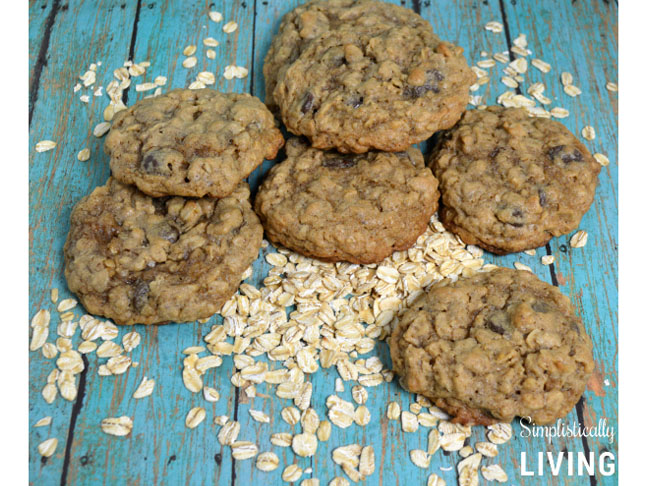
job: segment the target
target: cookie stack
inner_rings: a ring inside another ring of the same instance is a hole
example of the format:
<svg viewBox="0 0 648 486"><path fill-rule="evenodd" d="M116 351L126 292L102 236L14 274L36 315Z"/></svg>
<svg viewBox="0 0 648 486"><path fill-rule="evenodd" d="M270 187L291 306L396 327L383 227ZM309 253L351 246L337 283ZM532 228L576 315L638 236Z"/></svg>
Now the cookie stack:
<svg viewBox="0 0 648 486"><path fill-rule="evenodd" d="M105 145L113 175L105 186L99 187L79 202L72 212L70 231L64 248L66 277L70 290L75 293L89 312L111 318L118 324L156 324L197 320L212 316L237 289L245 272L258 255L263 233L261 225L249 202L250 190L244 179L266 158L274 158L284 141L273 116L259 99L246 94L227 94L205 90L176 90L162 96L143 100L116 115Z"/></svg>
<svg viewBox="0 0 648 486"><path fill-rule="evenodd" d="M289 131L304 138L293 138L287 142L287 159L271 169L256 197L255 208L262 221L269 239L305 255L327 261L346 261L356 263L377 263L396 251L409 248L424 231L438 207L438 182L424 162L421 152L411 145L427 139L438 130L453 127L465 109L474 75L468 66L460 48L438 38L430 24L410 9L371 0L309 1L286 15L265 59L266 103L279 114Z"/></svg>

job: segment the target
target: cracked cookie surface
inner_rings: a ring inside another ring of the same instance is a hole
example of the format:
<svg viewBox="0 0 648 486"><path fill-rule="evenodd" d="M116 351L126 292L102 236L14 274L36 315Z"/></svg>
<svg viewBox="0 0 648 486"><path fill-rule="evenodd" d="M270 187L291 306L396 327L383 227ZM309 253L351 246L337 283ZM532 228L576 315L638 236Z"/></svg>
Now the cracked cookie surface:
<svg viewBox="0 0 648 486"><path fill-rule="evenodd" d="M264 159L273 159L283 144L283 138L274 117L259 99L248 94L223 93L210 89L191 90L179 89L157 97L140 100L131 107L115 115L112 127L105 141L105 150L111 158L110 164L113 176L122 182L134 185L150 196L223 197L229 195Z"/></svg>
<svg viewBox="0 0 648 486"><path fill-rule="evenodd" d="M541 281L530 272L501 268L452 282L446 279L433 285L415 301L400 319L389 341L394 370L402 377L402 383L409 391L427 396L461 423L489 425L498 422L510 422L515 416L529 417L537 424L546 424L566 415L581 397L594 366L591 341L568 299L555 287Z"/></svg>
<svg viewBox="0 0 648 486"><path fill-rule="evenodd" d="M106 185L97 188L77 204L72 212L70 229L64 249L65 259L65 274L70 290L76 294L88 312L110 318L119 324L155 324L191 321L212 316L238 288L243 273L256 258L262 241L262 227L249 202L249 189L244 182L229 196L222 199L205 198L193 199L179 197L151 198L135 188L110 178Z"/></svg>
<svg viewBox="0 0 648 486"><path fill-rule="evenodd" d="M304 255L327 261L346 261L356 263L380 262L395 251L409 248L425 230L438 205L438 183L429 169L425 167L422 153L412 146L405 152L394 153L382 152L348 155L314 149L298 138L292 138L286 144L287 159L272 168L260 188L255 201L255 209L262 221L268 238Z"/></svg>
<svg viewBox="0 0 648 486"><path fill-rule="evenodd" d="M494 107L467 111L457 125L446 133L430 156L429 163L440 183L441 199L440 219L446 227L457 234L468 244L475 244L494 253L503 254L539 247L548 242L552 237L565 234L577 228L583 215L592 203L601 167L582 143L562 124L552 120L529 117L524 109Z"/></svg>
<svg viewBox="0 0 648 486"><path fill-rule="evenodd" d="M463 49L438 38L430 24L410 9L372 0L317 0L298 7L285 15L265 59L266 101L270 107L278 107L288 130L295 134L307 136L314 147L324 149L335 148L339 151L361 153L370 150L400 151L431 136L435 131L451 127L458 120L468 101L469 86L476 80L463 55Z"/></svg>

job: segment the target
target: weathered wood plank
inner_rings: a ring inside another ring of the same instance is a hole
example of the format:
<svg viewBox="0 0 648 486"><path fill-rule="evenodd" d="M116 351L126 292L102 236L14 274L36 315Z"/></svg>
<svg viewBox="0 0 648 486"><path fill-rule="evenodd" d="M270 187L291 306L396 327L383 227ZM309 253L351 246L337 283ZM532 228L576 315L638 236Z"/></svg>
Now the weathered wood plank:
<svg viewBox="0 0 648 486"><path fill-rule="evenodd" d="M618 168L616 157L618 140L617 116L618 112L617 95L604 87L608 81L617 82L618 60L617 5L613 2L578 2L559 8L552 2L541 2L531 15L514 2L506 1L504 5L513 38L518 31L527 33L533 53L552 65L552 71L545 76L532 69L531 81L545 81L549 97L556 100L552 106L564 106L572 114L563 121L568 128L578 135L585 125L594 126L597 135L594 141L583 141L592 152L602 152L610 158L610 165L602 169L594 203L579 227L589 232L589 240L585 248L576 249L570 248L568 235L553 240L549 246L556 257L556 278L562 291L570 295L578 309L593 340L596 373L586 392L580 418L586 426L596 425L603 417L616 428L618 423L618 358L618 291L617 287L618 269L618 206L617 202ZM563 92L559 77L562 70L573 74L575 84L581 88L583 94L573 99ZM586 441L587 447L597 455L605 449L617 454L617 444L606 439L593 438ZM597 484L616 484L617 475L606 476L596 473Z"/></svg>
<svg viewBox="0 0 648 486"><path fill-rule="evenodd" d="M129 5L123 8L86 1L74 1L59 9L52 27L47 53L47 63L43 64L33 118L30 129L30 311L30 317L41 307L51 308L48 291L53 287L59 288L61 298L69 297L62 273L62 246L67 232L69 213L73 204L93 187L103 182L108 175L107 160L102 157L101 142L91 136L92 124L98 121L105 98L94 98L90 90L90 104L79 102L80 92L74 95L72 87L92 62L102 61L108 65L123 61L128 51L127 41L115 36L132 17L133 10ZM30 425L47 414L53 417L52 426L30 430L30 481L34 484L59 484L64 470L65 454L73 404L59 398L51 405L46 404L40 394L48 374L55 366L52 360L46 360L39 351L30 355ZM59 444L55 455L43 462L36 451L37 443L49 437L57 437ZM41 139L52 139L59 143L55 150L43 153L35 153L34 145ZM94 157L84 165L76 160L76 153L85 146L91 147ZM36 35L46 21L30 9L35 16L32 32ZM49 342L55 340L58 319L53 311ZM106 73L100 69L98 79L105 80L112 78L112 72ZM36 61L30 56L30 71ZM35 2L30 7L37 7L39 3Z"/></svg>

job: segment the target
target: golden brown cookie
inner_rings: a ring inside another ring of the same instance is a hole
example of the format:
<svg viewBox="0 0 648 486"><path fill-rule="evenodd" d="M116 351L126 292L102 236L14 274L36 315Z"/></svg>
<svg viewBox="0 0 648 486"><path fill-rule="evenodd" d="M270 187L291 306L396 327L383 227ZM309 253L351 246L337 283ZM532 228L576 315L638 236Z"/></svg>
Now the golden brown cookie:
<svg viewBox="0 0 648 486"><path fill-rule="evenodd" d="M285 15L265 59L266 101L271 107L278 107L288 130L295 134L307 136L315 148L361 153L369 150L402 151L411 145L429 138L435 131L451 127L459 118L468 103L469 87L476 78L464 59L462 48L441 40L434 33L430 24L410 9L373 0L316 0L298 7Z"/></svg>
<svg viewBox="0 0 648 486"><path fill-rule="evenodd" d="M116 115L105 143L105 150L111 158L110 164L113 176L119 181L137 186L140 190L153 197L172 196L201 197L206 195L220 198L228 195L265 159L273 159L283 144L283 138L272 115L259 99L248 94L223 93L210 89L191 90L179 89L157 97L144 99Z"/></svg>
<svg viewBox="0 0 648 486"><path fill-rule="evenodd" d="M601 167L582 143L561 123L547 119L529 117L526 110L493 106L483 110L468 110L456 126L445 134L429 159L430 165L439 182L442 199L440 218L446 227L460 236L465 243L478 245L496 255L522 251L544 245L553 237L565 234L577 228L583 215L592 203Z"/></svg>
<svg viewBox="0 0 648 486"><path fill-rule="evenodd" d="M451 282L448 278L431 286L429 290L416 300L400 319L389 341L394 369L399 375L406 390L428 396L438 406L454 416L455 423L488 425L498 422L510 422L515 416L529 417L537 424L546 424L566 415L578 401L594 368L591 341L568 299L557 288L543 282L530 272L500 268Z"/></svg>
<svg viewBox="0 0 648 486"><path fill-rule="evenodd" d="M222 199L205 198L191 199L179 197L153 198L110 177L106 185L97 188L77 204L72 213L70 230L65 245L65 274L70 290L76 294L88 312L110 318L119 324L155 324L190 321L212 316L238 288L243 273L257 257L262 239L262 227L249 202L249 189L244 182L229 196Z"/></svg>
<svg viewBox="0 0 648 486"><path fill-rule="evenodd" d="M304 255L327 261L346 261L356 263L380 262L395 251L409 248L425 230L438 205L437 181L425 165L421 152L413 147L398 153L376 152L354 155L345 155L335 152L327 152L312 148L303 141L293 137L287 144L287 159L272 168L260 188L255 201L255 209L262 221L268 238Z"/></svg>

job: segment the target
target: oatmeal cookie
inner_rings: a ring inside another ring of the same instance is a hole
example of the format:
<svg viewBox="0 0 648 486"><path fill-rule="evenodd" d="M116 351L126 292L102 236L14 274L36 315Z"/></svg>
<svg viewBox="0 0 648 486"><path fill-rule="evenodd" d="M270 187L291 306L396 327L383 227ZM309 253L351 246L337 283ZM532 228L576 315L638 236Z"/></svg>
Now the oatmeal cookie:
<svg viewBox="0 0 648 486"><path fill-rule="evenodd" d="M464 57L462 48L441 40L434 33L430 24L410 9L373 0L315 0L297 8L285 15L265 59L266 101L271 107L278 107L288 130L295 134L307 136L315 148L326 149L335 148L341 152L362 153L372 149L388 151L404 151L410 145L429 138L435 131L451 127L458 120L468 101L469 86L476 80Z"/></svg>
<svg viewBox="0 0 648 486"><path fill-rule="evenodd" d="M452 282L447 278L435 284L412 304L401 318L390 338L390 348L395 371L401 375L402 383L409 391L427 396L453 416L457 423L489 425L498 422L509 422L516 416L529 417L537 424L546 424L566 415L578 401L593 370L592 343L569 301L557 288L543 282L530 272L499 268Z"/></svg>
<svg viewBox="0 0 648 486"><path fill-rule="evenodd" d="M347 155L315 149L295 137L287 142L287 159L272 168L256 196L255 209L261 218L268 238L304 255L327 261L346 261L356 263L380 262L395 251L409 248L424 231L438 204L437 182L429 169L425 167L421 152L413 147L401 153L373 152L357 155Z"/></svg>
<svg viewBox="0 0 648 486"><path fill-rule="evenodd" d="M496 254L504 254L538 247L547 243L552 237L565 234L577 228L583 215L592 203L601 167L582 143L561 123L549 119L528 117L526 110L492 106L484 110L468 110L457 125L446 133L430 157L430 165L440 183L441 199L440 219L446 227L460 236L465 243L478 245Z"/></svg>
<svg viewBox="0 0 648 486"><path fill-rule="evenodd" d="M124 183L135 185L143 192L153 197L172 196L199 197L208 196L221 198L230 194L264 159L273 159L283 144L283 138L273 116L259 99L248 94L223 93L210 89L193 90L179 89L160 96L141 100L131 107L117 114L105 142L105 150L111 158L110 165L114 177Z"/></svg>
<svg viewBox="0 0 648 486"><path fill-rule="evenodd" d="M249 188L242 182L231 195L220 200L211 198L191 199L179 197L153 198L110 177L106 185L97 188L77 204L71 215L71 226L64 249L65 259L65 274L70 290L76 294L88 312L110 318L119 324L155 324L190 321L208 317L218 311L222 305L238 288L243 273L256 258L262 241L262 227L249 202Z"/></svg>

